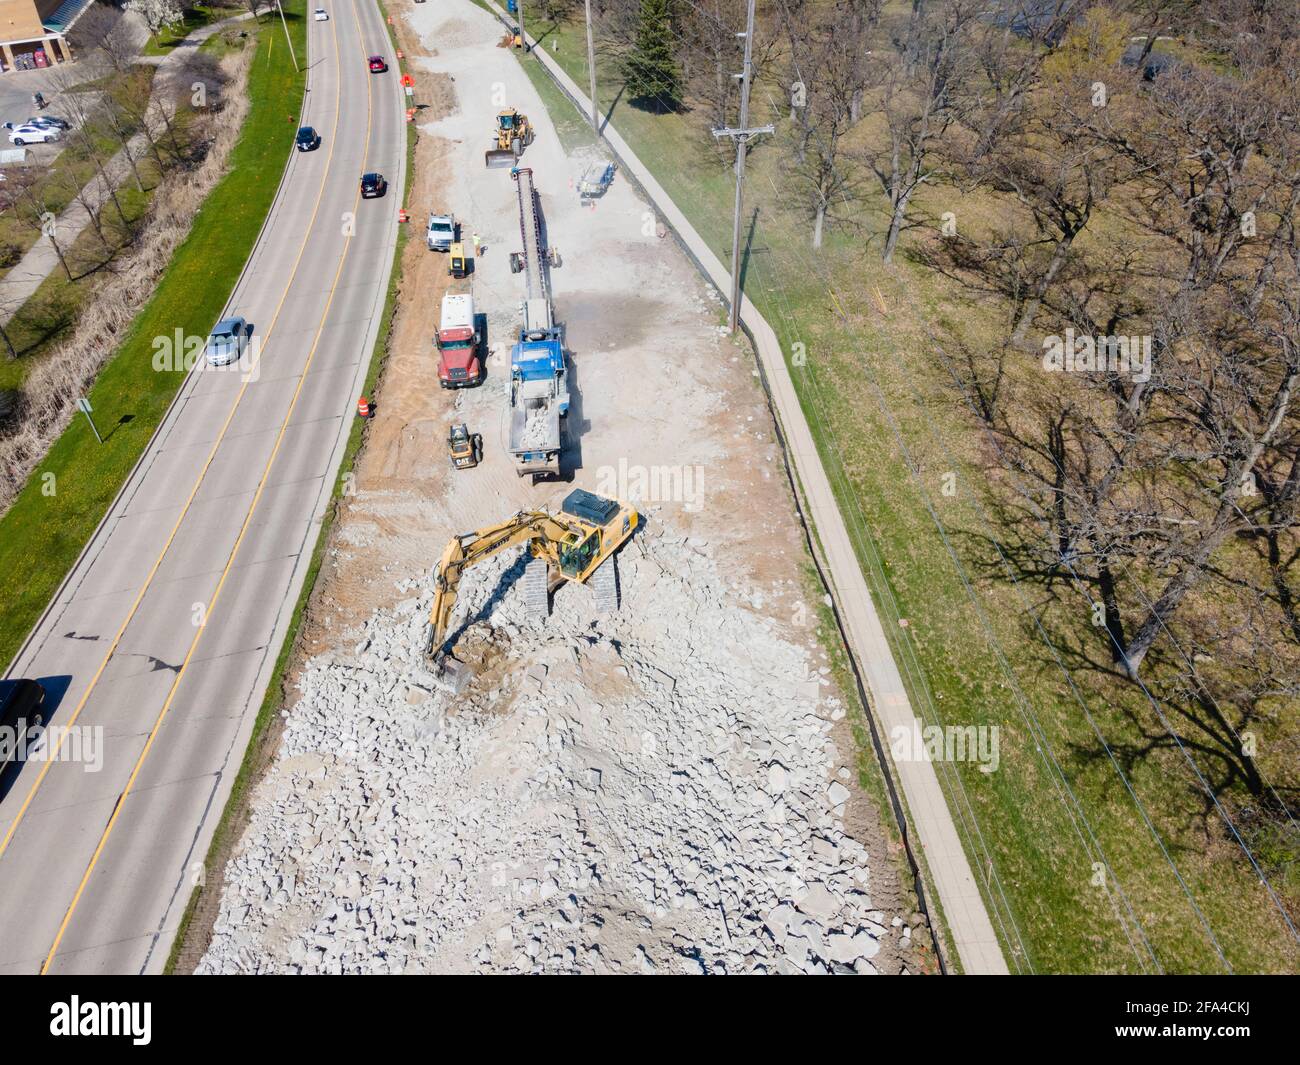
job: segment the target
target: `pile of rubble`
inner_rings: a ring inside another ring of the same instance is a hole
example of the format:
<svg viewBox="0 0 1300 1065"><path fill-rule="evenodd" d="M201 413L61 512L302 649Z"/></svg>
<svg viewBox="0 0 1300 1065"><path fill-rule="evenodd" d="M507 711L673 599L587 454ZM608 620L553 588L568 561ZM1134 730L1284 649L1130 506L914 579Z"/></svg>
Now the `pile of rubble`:
<svg viewBox="0 0 1300 1065"><path fill-rule="evenodd" d="M525 407L525 417L521 445L528 447L543 447L551 442L553 420L549 408L542 406Z"/></svg>
<svg viewBox="0 0 1300 1065"><path fill-rule="evenodd" d="M480 671L467 690L452 696L432 676L424 657L429 591L371 619L353 657L314 659L305 670L276 761L263 782L241 845L228 867L222 906L201 972L642 971L874 972L910 931L871 905L867 853L840 828L850 788L828 733L845 711L800 645L753 607L755 593L725 580L698 540L677 536L652 522L618 555L624 606L618 614L596 617L589 588L560 587L547 623L526 619L519 587L524 559L512 553L474 568L462 584L454 625L462 627L457 655Z"/></svg>

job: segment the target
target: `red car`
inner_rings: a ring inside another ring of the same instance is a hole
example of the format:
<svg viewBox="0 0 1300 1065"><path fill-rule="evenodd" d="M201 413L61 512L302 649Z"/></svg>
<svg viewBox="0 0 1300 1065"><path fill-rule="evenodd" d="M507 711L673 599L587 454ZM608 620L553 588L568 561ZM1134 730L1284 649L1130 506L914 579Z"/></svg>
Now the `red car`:
<svg viewBox="0 0 1300 1065"><path fill-rule="evenodd" d="M369 56L368 63L370 72L375 73L379 73L386 72L388 68L384 57L379 55Z"/></svg>

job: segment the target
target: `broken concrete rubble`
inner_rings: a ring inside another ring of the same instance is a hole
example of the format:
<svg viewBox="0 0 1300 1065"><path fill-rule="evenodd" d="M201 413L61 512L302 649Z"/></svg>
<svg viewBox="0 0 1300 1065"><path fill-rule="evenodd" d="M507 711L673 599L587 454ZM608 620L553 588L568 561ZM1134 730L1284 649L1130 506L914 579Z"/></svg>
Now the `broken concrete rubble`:
<svg viewBox="0 0 1300 1065"><path fill-rule="evenodd" d="M770 619L734 606L709 558L650 528L619 556L627 609L597 620L587 588L561 587L547 624L526 619L518 583L524 560L503 556L472 571L463 583L455 624L464 627L457 651L484 671L458 698L423 680L428 591L372 618L353 658L316 658L304 674L275 765L264 783L242 846L228 868L225 897L201 972L640 971L871 971L883 934L866 889L868 856L826 807L825 724L839 703L791 680L813 672L805 649L787 640ZM719 652L730 643L751 649L743 661ZM604 677L597 692L586 689L584 675ZM780 750L780 763L755 753Z"/></svg>

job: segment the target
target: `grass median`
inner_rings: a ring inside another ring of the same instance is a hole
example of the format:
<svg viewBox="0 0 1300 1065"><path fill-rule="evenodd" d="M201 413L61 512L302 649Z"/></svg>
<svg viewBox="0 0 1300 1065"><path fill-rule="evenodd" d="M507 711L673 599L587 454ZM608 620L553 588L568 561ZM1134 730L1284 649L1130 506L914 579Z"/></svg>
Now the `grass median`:
<svg viewBox="0 0 1300 1065"><path fill-rule="evenodd" d="M300 113L306 73L294 71L278 19L249 27L257 35L257 52L249 76L250 111L224 177L210 193L186 240L177 250L153 296L98 377L88 396L104 443L98 443L84 416L78 415L51 448L0 522L0 660L9 664L98 525L149 442L184 379L184 373L153 370L153 339L182 329L186 335L205 335L227 302L267 216L292 148L293 123L285 119ZM288 0L284 5L290 32L301 55L305 46L305 0Z"/></svg>

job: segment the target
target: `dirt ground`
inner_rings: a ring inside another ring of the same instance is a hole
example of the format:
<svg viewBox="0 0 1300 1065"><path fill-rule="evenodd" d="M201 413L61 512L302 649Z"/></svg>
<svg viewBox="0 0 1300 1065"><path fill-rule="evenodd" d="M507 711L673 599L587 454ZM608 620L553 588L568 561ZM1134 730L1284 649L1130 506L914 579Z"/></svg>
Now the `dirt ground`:
<svg viewBox="0 0 1300 1065"><path fill-rule="evenodd" d="M574 484L594 490L616 484L621 467L635 490L639 471L663 466L701 469L690 487L699 500L658 500L690 534L728 545L747 579L759 585L795 580L803 548L791 510L771 422L748 350L732 342L720 327L721 304L629 185L618 180L596 210L580 207L573 183L586 160L566 158L543 113L531 115L540 132L521 162L533 168L548 228L564 264L551 275L557 318L565 325L572 399L560 482L531 483L515 476L507 446L509 348L518 325L522 280L508 270L508 253L519 248L516 195L508 170L473 168L489 142L492 108L457 108L456 97L492 95L496 73L457 76L436 69L420 76L417 158L410 210L415 231L406 249L390 355L374 399L376 411L356 466L355 491L346 499L303 647L311 655L371 613L402 598L396 582L428 573L449 535L492 523L523 507L555 507ZM437 354L432 342L442 295L469 290L488 322L487 381L479 388L445 391L437 385ZM466 236L479 232L482 252L469 279L449 277L446 256L425 249L422 226L432 212L453 212ZM446 430L459 420L484 437L485 461L473 472L453 471L446 459ZM399 18L399 39L416 66L436 59ZM795 609L786 592L771 605L786 617ZM445 49L458 40L454 22L439 34ZM525 74L504 54L521 87L528 85Z"/></svg>
<svg viewBox="0 0 1300 1065"><path fill-rule="evenodd" d="M475 50L483 29L402 0L389 6L400 44L417 75L418 137L410 211L415 231L405 250L397 316L352 488L341 506L290 674L290 689L312 657L349 655L364 621L406 599L427 577L450 536L502 520L523 507L555 509L574 485L638 502L645 519L707 552L743 608L771 618L786 638L808 648L815 666L829 663L814 637L816 618L806 574L807 558L773 426L751 353L724 333L721 303L622 175L595 209L581 207L573 183L589 159L567 158L525 74L507 50ZM508 170L485 170L482 162L496 110L509 104L528 112L538 131L521 164L533 168L548 231L564 262L551 276L557 319L565 324L572 393L561 481L536 484L516 476L506 446L510 342L518 324L523 279L508 270L508 254L520 247L514 182ZM441 298L447 291L470 291L488 326L487 380L478 388L444 392L439 386L433 340ZM872 854L872 897L879 910L908 917L875 805L852 784L842 827ZM477 231L483 248L469 279L451 280L445 256L425 248L422 228L430 212L455 214L466 240ZM454 471L447 460L445 434L454 420L483 435L485 461L474 471ZM855 761L849 720L839 720L831 735L838 752L826 775ZM898 972L905 964L892 940L875 960L879 972ZM411 28L439 16L436 51ZM590 698L603 699L620 678L592 676Z"/></svg>

